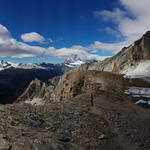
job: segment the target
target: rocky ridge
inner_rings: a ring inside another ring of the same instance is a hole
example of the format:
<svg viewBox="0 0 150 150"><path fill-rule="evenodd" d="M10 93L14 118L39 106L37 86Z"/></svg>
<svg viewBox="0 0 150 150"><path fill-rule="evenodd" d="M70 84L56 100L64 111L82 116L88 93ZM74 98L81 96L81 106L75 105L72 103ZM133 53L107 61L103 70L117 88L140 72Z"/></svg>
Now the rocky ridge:
<svg viewBox="0 0 150 150"><path fill-rule="evenodd" d="M131 45L129 47L125 47L116 55L110 58L106 58L106 59L100 62L93 63L89 64L87 63L82 65L77 69L81 71L86 70L94 70L105 71L119 73L123 73L125 69L126 69L131 66L137 65L137 61L138 62L141 60L150 60L150 31L147 31L140 39L136 41Z"/></svg>
<svg viewBox="0 0 150 150"><path fill-rule="evenodd" d="M125 78L121 75L109 72L96 71L90 70L86 70L88 71L76 71L67 73L62 76L53 78L54 79L49 80L49 85L37 79L33 80L25 91L16 101L17 102L25 103L28 102L30 103L35 102L36 105L36 99L38 105L38 100L43 100L42 104L47 103L54 101L61 101L67 99L72 98L80 94L87 93L89 93L90 89L93 88L98 92L101 91L106 91L112 93L114 92L120 94L124 95L124 91L129 87L141 87L150 88L150 84L148 82L141 79L132 79L132 82L129 78Z"/></svg>

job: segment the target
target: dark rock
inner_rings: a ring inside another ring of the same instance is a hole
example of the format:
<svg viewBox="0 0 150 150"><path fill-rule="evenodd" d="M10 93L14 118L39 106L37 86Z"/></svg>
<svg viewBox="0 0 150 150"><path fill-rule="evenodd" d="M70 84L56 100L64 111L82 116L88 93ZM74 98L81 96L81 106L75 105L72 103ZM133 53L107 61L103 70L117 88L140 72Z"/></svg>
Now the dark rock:
<svg viewBox="0 0 150 150"><path fill-rule="evenodd" d="M62 137L58 139L61 141L64 142L70 142L71 139L68 137Z"/></svg>

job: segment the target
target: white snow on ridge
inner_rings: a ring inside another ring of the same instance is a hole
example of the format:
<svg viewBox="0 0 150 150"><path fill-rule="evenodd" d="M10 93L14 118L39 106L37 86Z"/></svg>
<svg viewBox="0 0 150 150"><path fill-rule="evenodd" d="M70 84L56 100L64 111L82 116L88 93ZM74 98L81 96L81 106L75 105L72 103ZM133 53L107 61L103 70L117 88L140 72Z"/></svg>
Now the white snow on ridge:
<svg viewBox="0 0 150 150"><path fill-rule="evenodd" d="M150 100L148 101L142 100L142 99L138 101L134 104L141 104L139 103L146 104L150 105Z"/></svg>
<svg viewBox="0 0 150 150"><path fill-rule="evenodd" d="M136 87L129 87L129 88L127 91L126 89L124 93L128 95L130 95L134 97L141 97L150 98L150 88L146 88Z"/></svg>
<svg viewBox="0 0 150 150"><path fill-rule="evenodd" d="M136 87L129 87L129 88L127 91L126 89L124 93L133 97L138 98L136 99L143 98L135 102L135 104L143 104L150 105L150 100L146 100L149 99L150 97L150 88L146 88ZM144 98L145 100L143 100Z"/></svg>
<svg viewBox="0 0 150 150"><path fill-rule="evenodd" d="M66 66L70 67L74 67L81 66L79 65L86 63L84 62L79 60L73 63L65 64Z"/></svg>
<svg viewBox="0 0 150 150"><path fill-rule="evenodd" d="M15 67L15 68L26 69L46 69L46 68L41 66L37 64L28 63L26 64L19 64L16 66Z"/></svg>
<svg viewBox="0 0 150 150"><path fill-rule="evenodd" d="M0 67L0 71L4 70L4 69Z"/></svg>
<svg viewBox="0 0 150 150"><path fill-rule="evenodd" d="M17 68L18 64L17 63L9 62L8 60L8 65L9 63L12 67Z"/></svg>
<svg viewBox="0 0 150 150"><path fill-rule="evenodd" d="M84 63L86 62L84 62L79 60L73 63L69 63L72 65L80 65Z"/></svg>
<svg viewBox="0 0 150 150"><path fill-rule="evenodd" d="M12 66L7 62L2 60L1 62L0 60L0 71L6 69L10 68Z"/></svg>
<svg viewBox="0 0 150 150"><path fill-rule="evenodd" d="M145 103L146 105L147 101L145 101L141 99L141 100L138 101L134 104Z"/></svg>
<svg viewBox="0 0 150 150"><path fill-rule="evenodd" d="M21 63L17 63L2 61L0 61L0 71L11 68L11 67L21 69L43 69L43 70L48 68L44 67L43 67L39 64L35 64L29 63L25 64Z"/></svg>
<svg viewBox="0 0 150 150"><path fill-rule="evenodd" d="M149 82L150 80L150 60L142 60L139 62L136 63L138 64L135 64L123 70L125 71L121 72L126 75L123 77L128 78L143 78L148 79Z"/></svg>

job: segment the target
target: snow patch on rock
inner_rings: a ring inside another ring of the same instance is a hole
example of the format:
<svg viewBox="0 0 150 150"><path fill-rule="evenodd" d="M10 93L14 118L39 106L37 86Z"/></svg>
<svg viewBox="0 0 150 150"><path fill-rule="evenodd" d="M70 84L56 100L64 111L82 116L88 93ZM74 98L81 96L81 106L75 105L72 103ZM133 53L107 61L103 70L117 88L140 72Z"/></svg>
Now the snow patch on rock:
<svg viewBox="0 0 150 150"><path fill-rule="evenodd" d="M130 95L134 97L141 97L150 98L150 88L146 88L136 87L129 87L129 89L125 90L125 92L124 93L128 95Z"/></svg>
<svg viewBox="0 0 150 150"><path fill-rule="evenodd" d="M43 100L40 98L32 98L34 99L29 99L25 101L25 103L37 106L42 105L44 104Z"/></svg>
<svg viewBox="0 0 150 150"><path fill-rule="evenodd" d="M148 82L150 79L150 60L142 60L139 62L134 62L134 63L123 70L122 73L126 75L123 77L128 78L142 78L149 79Z"/></svg>

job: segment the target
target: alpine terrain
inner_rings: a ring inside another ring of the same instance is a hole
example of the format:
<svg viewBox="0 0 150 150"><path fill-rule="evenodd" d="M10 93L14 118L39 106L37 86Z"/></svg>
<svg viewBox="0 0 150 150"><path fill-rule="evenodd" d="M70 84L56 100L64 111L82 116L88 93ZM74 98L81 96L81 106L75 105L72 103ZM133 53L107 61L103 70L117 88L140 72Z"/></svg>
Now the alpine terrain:
<svg viewBox="0 0 150 150"><path fill-rule="evenodd" d="M150 150L150 111L149 107L150 101L150 40L150 32L148 31L142 38L136 41L131 45L122 49L118 54L110 58L108 58L100 62L86 63L68 72L56 72L58 66L54 68L53 72L49 68L49 80L45 80L41 79L44 75L38 72L38 76L31 82L28 87L21 92L19 96L12 100L10 100L13 104L0 105L0 149L3 150ZM89 97L91 89L93 94L93 100L94 106L92 106ZM41 70L44 70L48 65L44 64L37 67ZM4 68L4 70L0 72L0 78L7 75ZM3 61L3 68L9 67L9 63ZM25 70L19 69L19 73L25 74ZM14 76L14 72L10 67L8 70ZM75 60L81 61L75 56ZM65 61L72 63L70 59ZM32 74L38 70L32 70ZM17 80L21 83L21 78ZM4 82L6 80L0 80Z"/></svg>

